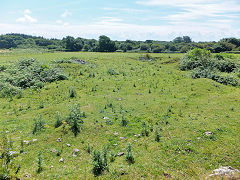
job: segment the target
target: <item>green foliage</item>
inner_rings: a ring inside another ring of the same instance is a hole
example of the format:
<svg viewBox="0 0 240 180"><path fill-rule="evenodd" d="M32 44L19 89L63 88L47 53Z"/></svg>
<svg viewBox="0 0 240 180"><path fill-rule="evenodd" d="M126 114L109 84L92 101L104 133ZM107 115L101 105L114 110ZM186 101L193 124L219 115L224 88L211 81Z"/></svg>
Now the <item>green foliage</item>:
<svg viewBox="0 0 240 180"><path fill-rule="evenodd" d="M218 69L208 68L198 67L193 70L191 74L192 78L208 78L225 85L229 85L236 86L238 85L238 79L232 76L222 75L216 70Z"/></svg>
<svg viewBox="0 0 240 180"><path fill-rule="evenodd" d="M93 167L92 171L94 175L94 176L98 176L102 174L105 169L103 159L101 155L101 152L100 151L96 151L96 149L93 153L92 161Z"/></svg>
<svg viewBox="0 0 240 180"><path fill-rule="evenodd" d="M1 144L0 148L1 146L0 153L1 153L0 158L1 156L0 161L0 179L6 180L4 179L10 179L10 168L9 166L12 159L10 155L10 148L9 144L8 139L5 133L4 133L1 140L3 141L1 142L0 146Z"/></svg>
<svg viewBox="0 0 240 180"><path fill-rule="evenodd" d="M107 73L110 75L118 75L118 73L113 69L108 69Z"/></svg>
<svg viewBox="0 0 240 180"><path fill-rule="evenodd" d="M230 73L234 71L237 67L237 65L229 60L224 59L224 57L220 55L215 55L213 59L210 51L205 50L196 48L196 49L189 51L184 57L180 65L180 69L183 70L193 70L191 74L192 78L208 78L218 82L222 84L236 86L238 85L238 79L233 76L225 75L221 75L220 71L221 72L225 72Z"/></svg>
<svg viewBox="0 0 240 180"><path fill-rule="evenodd" d="M126 152L127 151L126 157L126 161L130 164L131 164L135 163L134 156L133 158L132 151L132 145L130 144L128 144L127 148Z"/></svg>
<svg viewBox="0 0 240 180"><path fill-rule="evenodd" d="M61 126L63 122L62 123L62 119L60 114L57 110L55 118L56 119L55 122L54 127L57 128Z"/></svg>
<svg viewBox="0 0 240 180"><path fill-rule="evenodd" d="M123 115L120 123L121 126L126 127L128 123L128 122L124 116Z"/></svg>
<svg viewBox="0 0 240 180"><path fill-rule="evenodd" d="M34 59L24 59L26 60L21 60L16 63L12 66L0 74L0 93L1 97L9 97L17 95L21 96L22 91L20 90L25 89L30 87L41 88L43 87L45 83L49 82L50 83L55 81L66 80L67 78L59 69L55 68L51 68L46 65L42 64L38 61Z"/></svg>
<svg viewBox="0 0 240 180"><path fill-rule="evenodd" d="M37 173L41 173L43 169L42 166L42 156L40 151L38 154L37 166L38 164Z"/></svg>
<svg viewBox="0 0 240 180"><path fill-rule="evenodd" d="M114 162L115 160L116 154L112 152L110 154L110 162Z"/></svg>
<svg viewBox="0 0 240 180"><path fill-rule="evenodd" d="M206 67L210 65L211 63L211 52L207 50L198 48L195 48L187 53L182 60L181 64L180 65L180 69L183 70L191 70L197 67L201 66Z"/></svg>
<svg viewBox="0 0 240 180"><path fill-rule="evenodd" d="M71 131L73 132L75 137L80 133L83 122L84 124L83 118L85 115L86 114L80 111L80 107L79 104L76 104L72 106L71 105L69 114L67 118L67 122L70 126Z"/></svg>
<svg viewBox="0 0 240 180"><path fill-rule="evenodd" d="M44 128L45 122L42 118L42 115L39 115L41 116L37 119L34 119L34 123L33 127L32 134L36 134L38 132L42 131L45 127Z"/></svg>
<svg viewBox="0 0 240 180"><path fill-rule="evenodd" d="M142 136L149 136L149 132L147 126L147 125L144 121L142 124L142 133L141 131Z"/></svg>
<svg viewBox="0 0 240 180"><path fill-rule="evenodd" d="M99 44L98 51L101 52L115 52L117 50L116 45L114 41L111 41L109 37L102 35L104 36L100 36L99 39Z"/></svg>
<svg viewBox="0 0 240 180"><path fill-rule="evenodd" d="M72 98L76 97L76 92L74 88L72 87L70 87L69 90L69 97Z"/></svg>
<svg viewBox="0 0 240 180"><path fill-rule="evenodd" d="M158 130L155 130L155 140L156 142L160 142L160 136Z"/></svg>

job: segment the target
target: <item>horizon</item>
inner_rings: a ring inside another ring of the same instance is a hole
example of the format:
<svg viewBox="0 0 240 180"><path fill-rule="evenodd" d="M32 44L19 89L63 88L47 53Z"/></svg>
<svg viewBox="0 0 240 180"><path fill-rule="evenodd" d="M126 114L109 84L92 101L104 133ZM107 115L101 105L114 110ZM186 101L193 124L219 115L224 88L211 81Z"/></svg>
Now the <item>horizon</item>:
<svg viewBox="0 0 240 180"><path fill-rule="evenodd" d="M105 35L109 37L113 40L124 41L128 39L136 41L154 40L157 41L171 41L175 38L181 36L190 36L194 42L205 42L218 41L223 38L233 37L240 38L240 24L238 23L240 8L240 2L233 0L226 1L222 0L197 0L193 2L189 0L171 0L167 1L161 0L133 0L129 1L125 0L121 2L113 2L109 0L102 2L94 0L85 1L81 0L70 0L66 2L62 0L54 0L48 1L44 0L40 2L33 2L29 0L23 0L21 3L16 0L7 1L3 0L0 9L0 34L18 33L47 38L52 38L61 39L67 36L79 37L87 39L97 39L101 35Z"/></svg>

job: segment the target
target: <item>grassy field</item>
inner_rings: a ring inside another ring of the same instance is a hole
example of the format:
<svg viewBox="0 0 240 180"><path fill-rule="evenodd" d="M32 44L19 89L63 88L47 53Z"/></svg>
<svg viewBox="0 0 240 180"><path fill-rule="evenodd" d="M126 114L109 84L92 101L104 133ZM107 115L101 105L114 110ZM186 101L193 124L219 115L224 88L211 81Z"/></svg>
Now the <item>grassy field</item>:
<svg viewBox="0 0 240 180"><path fill-rule="evenodd" d="M24 153L18 154L11 161L11 174L13 176L19 164L20 169L16 176L20 178L41 179L95 179L92 170L92 155L94 150L102 151L104 147L108 150L108 164L109 172L105 171L98 179L161 179L165 178L182 179L205 179L212 171L220 166L231 166L240 170L240 87L236 87L223 85L208 79L192 79L189 71L179 71L179 63L183 54L150 54L156 58L152 61L140 61L138 58L146 54L124 53L20 53L0 52L0 65L8 66L18 60L26 58L34 58L45 64L62 68L69 78L68 80L54 82L47 84L41 89L25 89L22 98L0 98L0 131L8 137L12 143L12 150L20 152L21 140L29 141L29 145L24 143L23 148ZM57 111L63 119L69 114L70 107L77 103L86 114L81 132L75 138L67 125L54 128ZM33 135L34 119L41 117L46 122L45 129ZM68 63L56 64L53 60L57 60L74 57L84 60L87 64ZM126 160L126 149L128 144L132 144L132 152L135 163L129 164ZM43 170L38 174L38 152L41 152ZM124 151L124 156L116 156L110 163L110 156ZM69 88L76 90L76 96L70 99ZM73 152L76 148L81 151L74 157ZM157 132L160 137L160 142L155 141ZM149 136L142 136L142 132L148 132ZM208 137L204 132L212 132ZM57 138L61 138L61 142L57 142ZM240 62L240 56L235 60ZM55 149L61 153L54 153ZM62 158L64 162L58 162Z"/></svg>

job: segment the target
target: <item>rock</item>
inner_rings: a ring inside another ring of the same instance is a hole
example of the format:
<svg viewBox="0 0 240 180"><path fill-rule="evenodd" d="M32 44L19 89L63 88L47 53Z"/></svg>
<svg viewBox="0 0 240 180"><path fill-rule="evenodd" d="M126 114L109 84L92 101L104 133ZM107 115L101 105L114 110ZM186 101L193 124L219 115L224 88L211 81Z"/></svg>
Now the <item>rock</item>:
<svg viewBox="0 0 240 180"><path fill-rule="evenodd" d="M29 143L29 141L24 140L24 142L23 140L24 144L28 145Z"/></svg>
<svg viewBox="0 0 240 180"><path fill-rule="evenodd" d="M57 142L61 142L61 138L59 138L58 137Z"/></svg>
<svg viewBox="0 0 240 180"><path fill-rule="evenodd" d="M133 136L137 137L140 137L142 135L140 134L137 134Z"/></svg>
<svg viewBox="0 0 240 180"><path fill-rule="evenodd" d="M118 156L122 156L126 153L123 152L120 152L116 155Z"/></svg>
<svg viewBox="0 0 240 180"><path fill-rule="evenodd" d="M53 153L57 153L57 150L55 148L50 151Z"/></svg>
<svg viewBox="0 0 240 180"><path fill-rule="evenodd" d="M37 142L37 139L34 139L31 141L36 142Z"/></svg>
<svg viewBox="0 0 240 180"><path fill-rule="evenodd" d="M64 161L62 157L59 161L59 162L63 162Z"/></svg>
<svg viewBox="0 0 240 180"><path fill-rule="evenodd" d="M68 148L69 147L72 146L70 144L66 144Z"/></svg>
<svg viewBox="0 0 240 180"><path fill-rule="evenodd" d="M115 137L116 136L120 134L118 132L114 132Z"/></svg>
<svg viewBox="0 0 240 180"><path fill-rule="evenodd" d="M73 150L74 153L76 153L80 152L80 150L76 148L76 149Z"/></svg>
<svg viewBox="0 0 240 180"><path fill-rule="evenodd" d="M209 136L213 135L213 133L209 131L205 132L206 137L207 136Z"/></svg>
<svg viewBox="0 0 240 180"><path fill-rule="evenodd" d="M214 174L209 175L210 177L213 176L232 176L236 175L239 176L239 179L240 177L239 172L240 174L240 171L231 167L232 166L228 166L226 167L221 167L218 169L213 170L212 173Z"/></svg>
<svg viewBox="0 0 240 180"><path fill-rule="evenodd" d="M12 156L16 155L17 154L19 153L15 151L9 151L9 155Z"/></svg>
<svg viewBox="0 0 240 180"><path fill-rule="evenodd" d="M120 137L120 140L124 140L125 138L124 137Z"/></svg>
<svg viewBox="0 0 240 180"><path fill-rule="evenodd" d="M72 156L75 157L77 156L74 152Z"/></svg>
<svg viewBox="0 0 240 180"><path fill-rule="evenodd" d="M83 60L79 59L78 59L74 60L74 61L79 64L84 64L82 65L87 64L87 62Z"/></svg>

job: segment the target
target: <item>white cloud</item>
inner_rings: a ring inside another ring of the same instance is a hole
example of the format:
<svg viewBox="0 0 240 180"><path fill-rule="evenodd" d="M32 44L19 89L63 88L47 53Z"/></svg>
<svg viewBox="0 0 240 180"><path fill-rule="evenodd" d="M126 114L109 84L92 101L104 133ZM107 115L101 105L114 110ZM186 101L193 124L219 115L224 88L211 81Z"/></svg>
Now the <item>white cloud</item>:
<svg viewBox="0 0 240 180"><path fill-rule="evenodd" d="M61 24L64 22L61 20L56 20L56 23Z"/></svg>
<svg viewBox="0 0 240 180"><path fill-rule="evenodd" d="M34 18L27 14L25 14L24 17L19 17L21 18L16 19L16 22L27 23L33 23L37 22L37 19Z"/></svg>
<svg viewBox="0 0 240 180"><path fill-rule="evenodd" d="M70 13L68 10L65 10L63 14L61 14L62 19L63 18L67 18L66 17L71 15L71 11Z"/></svg>
<svg viewBox="0 0 240 180"><path fill-rule="evenodd" d="M105 34L113 39L124 40L128 39L139 40L153 39L158 40L171 40L178 36L189 35L193 40L198 41L209 41L218 40L224 37L240 37L240 29L234 29L227 25L220 24L219 22L212 22L207 24L203 24L196 22L192 22L188 24L188 27L181 23L162 26L139 25L133 24L126 24L119 22L104 21L106 22L99 22L79 25L59 24L51 25L53 24L34 24L28 27L20 24L0 24L0 34L12 32L18 33L22 33L34 35L41 36L49 38L61 38L65 36L70 35L75 37L92 38L98 38L100 35Z"/></svg>
<svg viewBox="0 0 240 180"><path fill-rule="evenodd" d="M110 23L118 22L122 22L123 20L123 19L115 17L101 17L100 20L99 24L100 23L107 23L112 22Z"/></svg>
<svg viewBox="0 0 240 180"><path fill-rule="evenodd" d="M16 22L25 23L33 23L37 22L37 19L36 19L31 16L30 17L31 11L29 9L25 9L27 10L24 10L24 16L16 19Z"/></svg>
<svg viewBox="0 0 240 180"><path fill-rule="evenodd" d="M188 28L192 28L193 25L199 29L200 34L202 34L201 31L204 27L208 27L209 31L208 35L211 34L211 29L215 29L217 33L222 27L227 28L224 30L229 30L233 33L233 26L238 23L238 19L240 18L239 11L240 13L240 3L236 0L227 0L229 1L221 0L142 0L136 2L139 4L148 6L173 7L175 12L171 14L164 16L158 17L159 20L163 20L167 21L171 25L182 26ZM223 32L219 32L221 34L227 34ZM156 19L156 17L152 18Z"/></svg>
<svg viewBox="0 0 240 180"><path fill-rule="evenodd" d="M133 14L147 12L146 10L137 9L129 8L110 8L106 7L101 9L107 11L112 11L116 12L117 11L121 11L126 13Z"/></svg>
<svg viewBox="0 0 240 180"><path fill-rule="evenodd" d="M29 9L25 9L27 10L24 10L24 14L31 14L31 11Z"/></svg>

